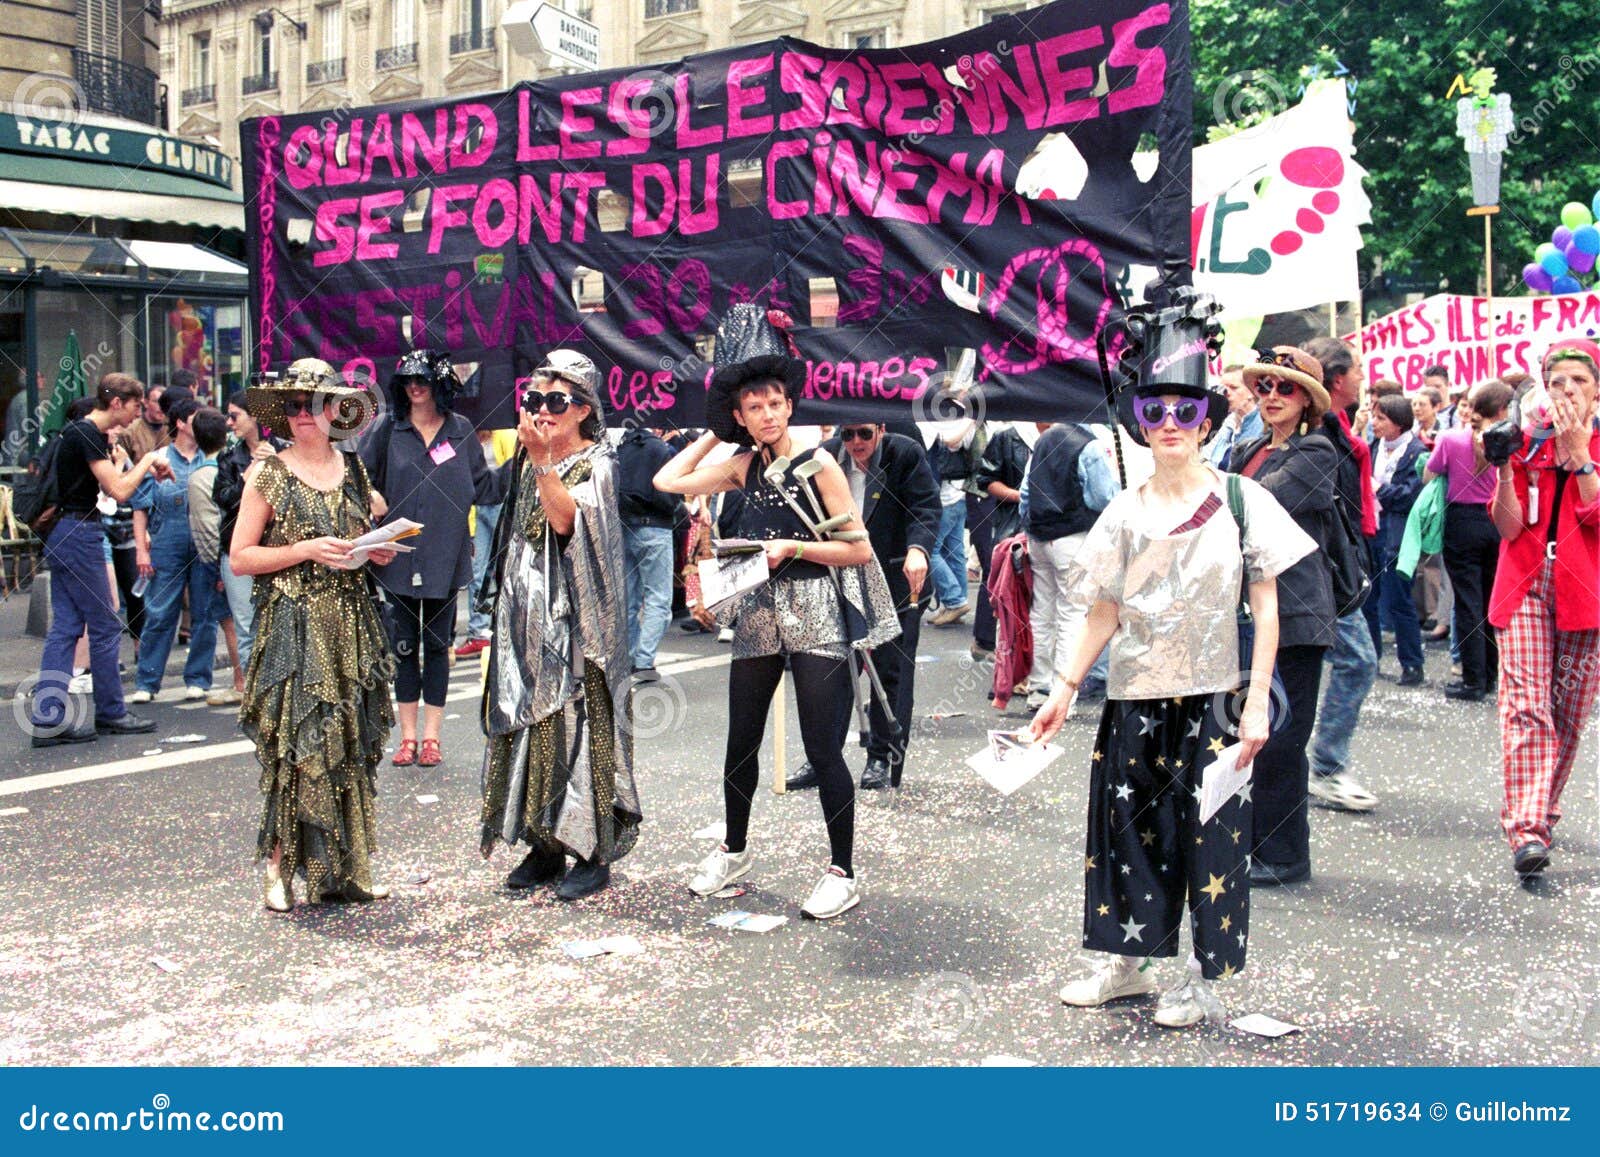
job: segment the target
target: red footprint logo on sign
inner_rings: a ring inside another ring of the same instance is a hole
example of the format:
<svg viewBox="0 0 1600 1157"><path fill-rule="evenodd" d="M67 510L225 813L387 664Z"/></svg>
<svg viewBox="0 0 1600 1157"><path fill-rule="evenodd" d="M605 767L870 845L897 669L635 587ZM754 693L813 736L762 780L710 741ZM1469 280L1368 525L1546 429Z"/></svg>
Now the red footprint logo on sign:
<svg viewBox="0 0 1600 1157"><path fill-rule="evenodd" d="M1345 160L1336 149L1322 147L1308 147L1295 150L1285 156L1279 167L1283 177L1296 186L1317 191L1310 198L1308 204L1297 211L1295 219L1298 230L1286 229L1274 235L1269 246L1276 255L1287 256L1299 250L1304 243L1306 234L1321 234L1326 227L1327 221L1340 208L1340 197L1336 190L1344 180Z"/></svg>

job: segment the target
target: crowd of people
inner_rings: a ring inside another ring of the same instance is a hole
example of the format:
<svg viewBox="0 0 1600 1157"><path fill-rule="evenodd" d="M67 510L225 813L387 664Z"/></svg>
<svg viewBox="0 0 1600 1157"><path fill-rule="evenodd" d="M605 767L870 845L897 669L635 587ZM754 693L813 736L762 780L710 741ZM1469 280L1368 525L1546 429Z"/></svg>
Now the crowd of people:
<svg viewBox="0 0 1600 1157"><path fill-rule="evenodd" d="M1060 993L1067 1005L1094 1006L1155 988L1151 958L1177 956L1186 907L1192 948L1180 980L1162 994L1155 1019L1180 1028L1216 1009L1211 984L1244 968L1250 890L1306 881L1314 870L1309 805L1363 813L1380 804L1352 767L1351 741L1391 637L1398 685L1426 690L1425 643L1450 641L1449 701L1497 696L1504 772L1501 820L1519 878L1545 871L1583 724L1600 688L1600 434L1596 420L1600 348L1585 339L1560 342L1534 377L1452 387L1440 369L1408 397L1396 382L1366 383L1358 352L1333 337L1264 351L1207 386L1124 389L1112 422L1001 424L964 417L927 429L856 420L807 439L791 424L806 368L779 315L736 306L719 327L703 432L634 428L608 435L595 364L575 350L553 350L519 392L516 430L480 432L455 408L463 387L445 351L414 350L393 369L382 417L326 363L306 358L213 409L184 389L108 373L60 435L58 517L45 540L55 605L31 712L36 747L155 728L127 708L159 696L171 649L186 630L185 696L232 706L259 753L266 907L292 910L297 882L310 898L365 903L388 894L373 874L377 767L444 764L441 724L451 662L483 663L480 848L523 851L505 884L576 900L604 889L643 822L630 704L674 621L730 644L722 842L685 881L695 897L713 897L755 869L748 834L768 713L788 675L807 756L786 787L819 791L828 863L801 912L831 920L862 902L853 849L856 790L897 790L912 765L916 655L922 629L971 630L970 660L988 666L992 710L1026 702L1031 740L1048 741L1075 703L1103 701L1090 769L1083 941L1104 963ZM1251 786L1202 817L1199 782L1232 744ZM732 572L755 559L766 581L711 603L697 563ZM353 539L402 518L422 527L405 545L354 552ZM132 692L125 695L117 662L122 631L138 641ZM93 693L93 726L72 727L69 695ZM853 719L867 749L859 778L844 758ZM232 685L212 688L219 633L231 657ZM457 606L465 589L470 617L458 642Z"/></svg>

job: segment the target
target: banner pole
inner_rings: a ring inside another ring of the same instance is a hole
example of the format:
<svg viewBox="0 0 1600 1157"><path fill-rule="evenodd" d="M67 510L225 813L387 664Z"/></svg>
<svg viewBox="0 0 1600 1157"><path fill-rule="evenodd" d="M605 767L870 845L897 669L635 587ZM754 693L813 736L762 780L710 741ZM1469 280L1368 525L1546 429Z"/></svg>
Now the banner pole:
<svg viewBox="0 0 1600 1157"><path fill-rule="evenodd" d="M774 770L772 788L774 794L786 794L786 697L785 690L786 678L781 674L773 699L772 706L774 713Z"/></svg>
<svg viewBox="0 0 1600 1157"><path fill-rule="evenodd" d="M1331 300L1328 304L1328 336L1338 339L1337 308L1337 302Z"/></svg>
<svg viewBox="0 0 1600 1157"><path fill-rule="evenodd" d="M1485 280L1485 292L1487 300L1488 323L1486 341L1486 371L1489 378L1498 377L1494 359L1494 288L1492 270L1492 226L1493 214L1485 214L1484 218Z"/></svg>

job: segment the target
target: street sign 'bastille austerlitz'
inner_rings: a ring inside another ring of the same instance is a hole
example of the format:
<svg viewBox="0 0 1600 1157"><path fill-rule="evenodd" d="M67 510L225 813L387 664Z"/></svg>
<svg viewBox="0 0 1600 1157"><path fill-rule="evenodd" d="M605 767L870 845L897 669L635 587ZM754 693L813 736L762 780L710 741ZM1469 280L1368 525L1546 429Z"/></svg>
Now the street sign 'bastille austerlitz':
<svg viewBox="0 0 1600 1157"><path fill-rule="evenodd" d="M472 98L254 119L242 126L259 368L310 355L384 379L411 339L482 367L477 420L510 426L514 385L554 346L579 347L601 364L610 412L663 425L699 423L709 372L707 341L730 304L748 300L789 314L809 369L799 420L914 416L963 348L976 351L976 379L992 418L1066 418L1088 414L1099 400L1095 339L1121 306L1129 279L1188 281L1191 84L1186 2L1077 0L1036 7L935 42L883 50L834 50L791 38L734 47L667 65L570 75ZM1159 150L1156 171L1135 171L1134 152Z"/></svg>

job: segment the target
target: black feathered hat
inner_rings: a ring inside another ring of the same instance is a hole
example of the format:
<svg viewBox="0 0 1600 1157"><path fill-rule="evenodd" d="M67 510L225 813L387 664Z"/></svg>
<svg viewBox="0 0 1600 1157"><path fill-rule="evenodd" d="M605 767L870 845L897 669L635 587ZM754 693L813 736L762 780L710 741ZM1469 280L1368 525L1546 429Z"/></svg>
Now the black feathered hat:
<svg viewBox="0 0 1600 1157"><path fill-rule="evenodd" d="M390 380L391 400L396 409L403 414L409 412L409 402L406 398L404 382L418 379L428 382L433 390L435 405L442 411L449 411L462 390L462 384L447 353L426 348L411 350L401 357Z"/></svg>
<svg viewBox="0 0 1600 1157"><path fill-rule="evenodd" d="M752 447L755 439L734 417L741 388L764 381L781 383L792 405L798 401L807 376L807 365L787 332L793 321L781 311L764 309L752 302L734 305L718 324L713 355L714 372L707 393L705 415L707 425L721 441Z"/></svg>

